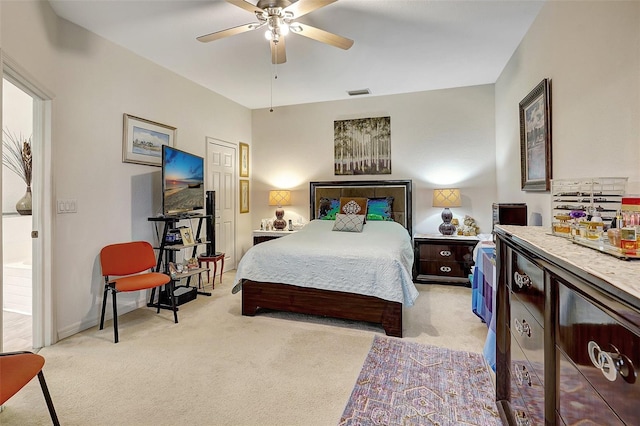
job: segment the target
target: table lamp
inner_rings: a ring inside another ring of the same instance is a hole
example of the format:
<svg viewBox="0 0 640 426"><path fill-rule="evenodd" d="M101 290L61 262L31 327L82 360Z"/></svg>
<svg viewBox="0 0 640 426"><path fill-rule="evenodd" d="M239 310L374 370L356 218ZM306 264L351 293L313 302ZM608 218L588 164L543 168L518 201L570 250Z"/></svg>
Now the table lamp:
<svg viewBox="0 0 640 426"><path fill-rule="evenodd" d="M451 223L453 216L449 208L452 207L460 207L461 205L460 190L456 188L447 188L443 189L433 189L433 207L440 207L444 208L441 216L443 223L439 226L439 230L442 235L453 235L456 229L456 227Z"/></svg>
<svg viewBox="0 0 640 426"><path fill-rule="evenodd" d="M273 223L274 228L278 230L284 230L287 226L287 222L283 219L284 213L282 206L286 206L291 205L291 192L288 190L270 190L269 193L269 206L277 206L275 213L276 219Z"/></svg>

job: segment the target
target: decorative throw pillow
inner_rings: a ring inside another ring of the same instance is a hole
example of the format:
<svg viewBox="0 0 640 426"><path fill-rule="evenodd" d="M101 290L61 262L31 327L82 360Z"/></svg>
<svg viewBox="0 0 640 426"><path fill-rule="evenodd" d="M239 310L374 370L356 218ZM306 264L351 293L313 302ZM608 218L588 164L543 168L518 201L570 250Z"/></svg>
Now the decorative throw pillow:
<svg viewBox="0 0 640 426"><path fill-rule="evenodd" d="M319 205L318 214L317 218L324 220L335 220L335 219L340 207L340 200L338 199L321 198L319 201Z"/></svg>
<svg viewBox="0 0 640 426"><path fill-rule="evenodd" d="M366 219L376 221L393 221L392 214L392 205L394 198L390 196L390 197L369 198L367 202L367 214Z"/></svg>
<svg viewBox="0 0 640 426"><path fill-rule="evenodd" d="M335 222L333 227L333 231L354 232L362 232L364 223L365 215L347 214L337 214Z"/></svg>
<svg viewBox="0 0 640 426"><path fill-rule="evenodd" d="M361 215L365 216L365 220L366 222L367 202L367 198L349 197L340 197L340 205L339 214L350 214Z"/></svg>

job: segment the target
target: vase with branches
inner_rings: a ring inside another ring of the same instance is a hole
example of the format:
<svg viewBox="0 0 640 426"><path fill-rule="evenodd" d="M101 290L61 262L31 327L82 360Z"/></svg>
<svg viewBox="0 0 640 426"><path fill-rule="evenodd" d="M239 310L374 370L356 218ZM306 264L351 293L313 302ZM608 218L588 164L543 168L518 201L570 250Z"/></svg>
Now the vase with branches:
<svg viewBox="0 0 640 426"><path fill-rule="evenodd" d="M2 156L2 161L3 165L20 177L26 183L26 194L16 203L16 209L20 214L27 215L32 214L32 196L31 192L32 174L32 163L31 136L27 139L23 138L22 135L18 136L6 129L3 129L3 136L2 141L3 145Z"/></svg>

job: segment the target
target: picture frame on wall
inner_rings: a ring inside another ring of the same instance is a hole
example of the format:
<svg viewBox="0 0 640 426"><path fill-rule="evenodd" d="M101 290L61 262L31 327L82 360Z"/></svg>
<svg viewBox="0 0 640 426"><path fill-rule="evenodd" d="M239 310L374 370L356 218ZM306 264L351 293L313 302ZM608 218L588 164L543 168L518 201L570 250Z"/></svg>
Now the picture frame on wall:
<svg viewBox="0 0 640 426"><path fill-rule="evenodd" d="M391 116L376 117L341 120L334 120L334 175L376 175L391 174Z"/></svg>
<svg viewBox="0 0 640 426"><path fill-rule="evenodd" d="M240 180L239 192L240 208L240 213L249 213L249 180Z"/></svg>
<svg viewBox="0 0 640 426"><path fill-rule="evenodd" d="M239 145L239 176L242 177L249 177L249 145L245 143L240 142Z"/></svg>
<svg viewBox="0 0 640 426"><path fill-rule="evenodd" d="M552 176L551 147L551 114L550 83L549 79L544 79L519 103L520 137L521 165L521 190L526 191L549 191Z"/></svg>
<svg viewBox="0 0 640 426"><path fill-rule="evenodd" d="M126 163L133 163L160 167L162 164L162 145L175 146L176 140L177 128L167 125L131 115L125 113L123 116L123 154L122 161Z"/></svg>

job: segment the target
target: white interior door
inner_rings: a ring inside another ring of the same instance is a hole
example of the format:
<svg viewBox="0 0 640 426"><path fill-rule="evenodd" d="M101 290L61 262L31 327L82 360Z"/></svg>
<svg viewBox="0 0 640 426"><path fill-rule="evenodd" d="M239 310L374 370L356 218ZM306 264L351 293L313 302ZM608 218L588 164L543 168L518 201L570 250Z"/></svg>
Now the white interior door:
<svg viewBox="0 0 640 426"><path fill-rule="evenodd" d="M206 189L215 191L215 233L216 251L225 252L225 267L230 270L235 268L235 212L237 147L231 143L207 137L207 146Z"/></svg>
<svg viewBox="0 0 640 426"><path fill-rule="evenodd" d="M53 311L52 276L52 251L51 247L53 222L51 209L46 207L52 205L51 166L51 122L52 96L23 69L4 53L0 62L3 79L8 81L33 100L29 118L32 122L32 146L33 169L32 192L32 213L28 230L24 234L28 243L29 267L29 279L25 282L30 284L29 299L32 317L31 331L32 347L37 348L50 345L57 341ZM11 120L4 120L6 111L2 111L2 125L8 124ZM4 292L5 283L4 279L0 283L0 293ZM3 322L2 314L0 317L0 329L5 328ZM0 341L5 339L4 333L0 333Z"/></svg>

